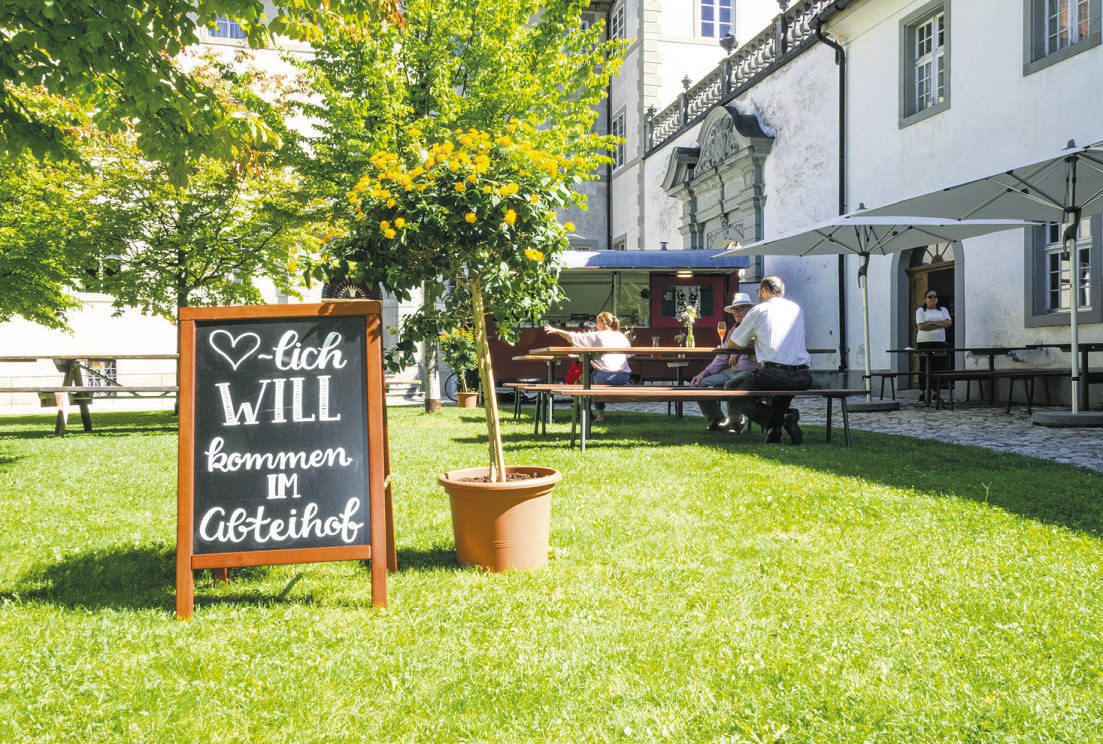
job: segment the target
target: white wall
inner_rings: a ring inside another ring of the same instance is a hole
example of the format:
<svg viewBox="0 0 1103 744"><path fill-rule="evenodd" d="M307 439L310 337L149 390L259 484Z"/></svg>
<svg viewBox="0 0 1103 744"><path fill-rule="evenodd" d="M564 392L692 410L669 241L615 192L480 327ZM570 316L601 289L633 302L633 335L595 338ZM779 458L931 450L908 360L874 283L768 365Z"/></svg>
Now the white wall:
<svg viewBox="0 0 1103 744"><path fill-rule="evenodd" d="M1056 153L1070 138L1083 145L1103 140L1103 47L1097 46L1024 77L1024 3L954 2L949 6L950 108L903 128L899 123L901 19L928 5L924 0L873 0L856 4L832 23L828 30L847 46L849 73L848 139L849 203L855 209L860 201L873 207ZM956 318L959 345L1012 345L1033 342L1067 342L1068 326L1025 328L1026 232L1013 231L968 241L957 250L955 267L966 289L964 317ZM891 308L893 284L889 259L875 259L870 276L871 303L875 314ZM1103 340L1103 325L1081 324L1082 340ZM884 336L875 332L874 351L888 348ZM887 354L875 355L875 366L888 366Z"/></svg>

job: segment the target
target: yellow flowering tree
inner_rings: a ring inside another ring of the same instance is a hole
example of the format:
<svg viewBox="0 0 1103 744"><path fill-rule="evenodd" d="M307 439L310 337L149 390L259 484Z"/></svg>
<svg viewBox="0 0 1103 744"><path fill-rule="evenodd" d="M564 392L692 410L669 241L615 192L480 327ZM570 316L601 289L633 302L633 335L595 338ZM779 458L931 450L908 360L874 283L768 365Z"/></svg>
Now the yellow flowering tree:
<svg viewBox="0 0 1103 744"><path fill-rule="evenodd" d="M491 468L497 478L504 480L504 463L488 338L487 314L494 316L499 333L509 341L522 320L539 321L549 304L559 298L556 263L573 225L559 223L556 211L571 205L577 197L570 187L585 178L594 161L552 154L530 144L534 132L518 124L497 135L472 129L429 138L416 128L407 131L410 143L398 152L377 151L348 197L355 212L354 234L337 248L329 267L320 267L320 278L337 277L372 286L378 284L400 296L417 287L428 289L422 310L403 320L397 351L409 361L417 341L438 336L441 330L467 317L472 323L489 433Z"/></svg>

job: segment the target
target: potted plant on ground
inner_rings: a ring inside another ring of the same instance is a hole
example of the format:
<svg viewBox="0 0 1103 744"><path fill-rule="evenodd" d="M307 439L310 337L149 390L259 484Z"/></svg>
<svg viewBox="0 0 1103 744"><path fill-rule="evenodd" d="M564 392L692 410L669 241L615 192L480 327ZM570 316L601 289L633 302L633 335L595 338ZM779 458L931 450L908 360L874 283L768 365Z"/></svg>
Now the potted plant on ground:
<svg viewBox="0 0 1103 744"><path fill-rule="evenodd" d="M464 408L472 408L476 406L478 396L478 392L470 390L467 380L469 372L477 368L476 350L474 336L468 328L458 327L442 333L439 338L439 348L444 361L454 372L458 389L456 395L458 404Z"/></svg>
<svg viewBox="0 0 1103 744"><path fill-rule="evenodd" d="M539 148L540 131L516 124L497 136L484 131L442 132L430 137L417 128L408 129L409 143L395 151L376 151L368 169L348 196L355 210L355 228L330 267L329 275L369 285L379 282L395 293L420 287L426 292L421 310L405 318L393 354L409 354L418 340L434 337L461 318L470 318L488 431L489 466L445 473L439 480L450 493L459 560L493 569L540 566L546 563L550 512L550 491L561 475L551 468L505 465L486 316L493 315L499 335L512 342L522 321L540 322L548 305L559 298L557 260L574 225L558 221L557 211L574 204L576 196L569 186L586 179L601 155L567 157ZM528 516L540 522L534 535L517 537L493 533L525 522ZM489 523L492 535L472 536L471 532ZM511 543L522 548L515 556L500 554ZM474 504L476 514L459 513Z"/></svg>

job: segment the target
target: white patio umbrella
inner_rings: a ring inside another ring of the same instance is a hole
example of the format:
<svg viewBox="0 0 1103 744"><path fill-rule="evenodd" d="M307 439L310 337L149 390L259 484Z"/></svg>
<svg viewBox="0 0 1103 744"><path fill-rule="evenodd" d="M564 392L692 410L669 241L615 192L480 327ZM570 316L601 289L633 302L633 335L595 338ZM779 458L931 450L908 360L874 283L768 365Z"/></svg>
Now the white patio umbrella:
<svg viewBox="0 0 1103 744"><path fill-rule="evenodd" d="M1080 276L1073 248L1082 215L1090 215L1103 211L1103 142L1081 147L1070 141L1063 151L994 173L869 210L870 215L913 214L922 216L963 219L983 218L994 219L1019 219L1063 223L1065 251L1071 266L1070 276ZM1071 382L1072 415L1079 415L1078 285L1070 290Z"/></svg>
<svg viewBox="0 0 1103 744"><path fill-rule="evenodd" d="M872 401L867 272L870 255L886 255L935 243L954 242L1002 230L1031 226L1035 223L1018 220L962 220L922 217L870 216L867 211L858 211L786 234L721 253L716 257L732 255L830 255L852 253L863 258L858 274L862 294L865 352L864 356L867 403Z"/></svg>

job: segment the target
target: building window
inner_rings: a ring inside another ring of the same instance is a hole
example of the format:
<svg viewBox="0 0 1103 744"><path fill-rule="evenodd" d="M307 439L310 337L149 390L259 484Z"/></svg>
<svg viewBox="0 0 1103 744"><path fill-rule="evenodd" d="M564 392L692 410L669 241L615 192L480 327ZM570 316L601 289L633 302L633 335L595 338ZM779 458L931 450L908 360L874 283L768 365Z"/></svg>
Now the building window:
<svg viewBox="0 0 1103 744"><path fill-rule="evenodd" d="M1024 0L1026 24L1024 35L1026 45L1024 74L1029 74L1100 44L1100 18L1103 11L1100 0Z"/></svg>
<svg viewBox="0 0 1103 744"><path fill-rule="evenodd" d="M623 165L625 161L625 139L626 133L625 118L625 114L622 112L613 119L610 129L610 133L619 139L612 154L613 158L613 168L615 169Z"/></svg>
<svg viewBox="0 0 1103 744"><path fill-rule="evenodd" d="M224 15L219 15L216 20L215 26L209 29L209 37L214 38L241 40L247 38L238 21L230 20Z"/></svg>
<svg viewBox="0 0 1103 744"><path fill-rule="evenodd" d="M103 387L109 390L111 386L118 385L117 360L113 359L101 359L99 360L89 360L85 367L84 384L91 387ZM93 394L94 397L112 398L117 396L115 392L98 392Z"/></svg>
<svg viewBox="0 0 1103 744"><path fill-rule="evenodd" d="M1070 260L1067 255L1062 237L1063 227L1060 223L1047 223L1045 230L1046 242L1044 247L1046 274L1046 309L1051 312L1058 311L1068 311L1071 306ZM1072 252L1076 254L1078 267L1076 273L1079 288L1078 305L1082 308L1090 307L1091 249L1092 243L1090 221L1082 221L1075 246Z"/></svg>
<svg viewBox="0 0 1103 744"><path fill-rule="evenodd" d="M1103 257L1101 238L1103 223L1099 215L1082 219L1071 259L1066 253L1063 238L1064 226L1059 223L1048 223L1029 230L1028 246L1030 276L1026 325L1031 326L1067 324L1071 303L1074 278L1079 291L1077 299L1081 322L1103 322L1103 304L1101 294L1101 264Z"/></svg>
<svg viewBox="0 0 1103 744"><path fill-rule="evenodd" d="M902 27L901 113L902 125L907 125L946 109L949 105L949 25L948 10L944 2L939 2L929 6L904 20Z"/></svg>
<svg viewBox="0 0 1103 744"><path fill-rule="evenodd" d="M711 38L721 38L733 31L734 0L700 0L699 6L700 18L700 36Z"/></svg>
<svg viewBox="0 0 1103 744"><path fill-rule="evenodd" d="M622 3L615 6L610 15L609 24L609 39L615 39L626 38L625 15L625 11L624 4Z"/></svg>

